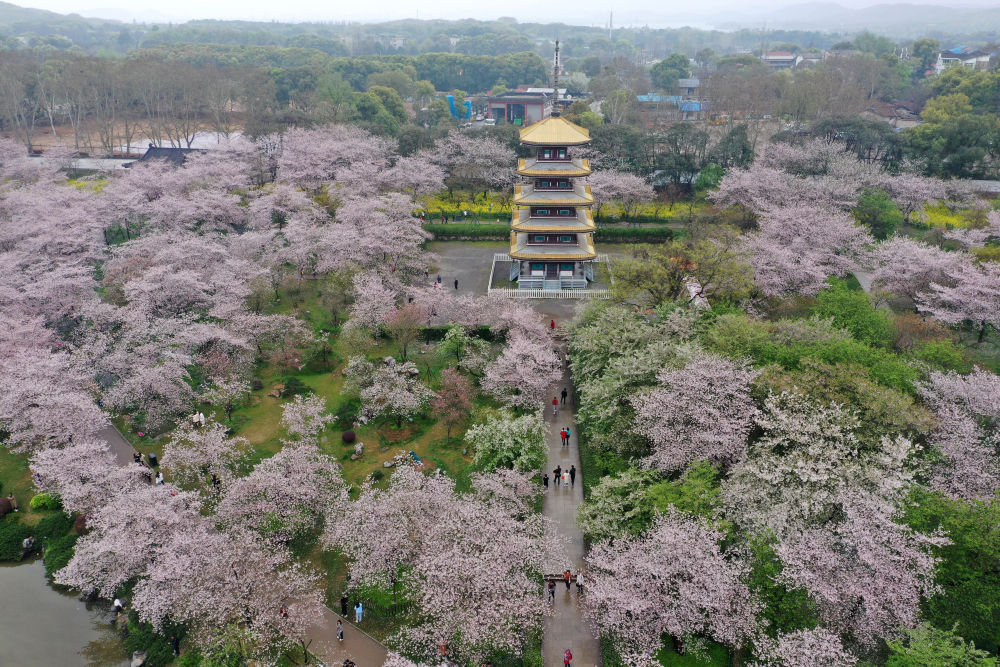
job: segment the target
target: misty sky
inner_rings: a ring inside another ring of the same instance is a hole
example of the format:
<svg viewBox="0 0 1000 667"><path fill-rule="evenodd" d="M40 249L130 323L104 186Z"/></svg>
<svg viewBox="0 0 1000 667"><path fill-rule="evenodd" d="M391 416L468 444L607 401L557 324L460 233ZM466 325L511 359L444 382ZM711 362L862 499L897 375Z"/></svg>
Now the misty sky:
<svg viewBox="0 0 1000 667"><path fill-rule="evenodd" d="M758 0L752 4L741 0L700 0L696 3L654 0L555 0L544 3L508 3L482 2L463 0L369 0L364 2L301 0L242 0L236 1L168 0L13 0L15 4L60 12L123 20L178 21L207 18L291 21L376 21L405 18L494 19L505 14L523 21L560 21L576 25L603 25L607 23L609 9L614 9L616 25L649 25L653 27L688 25L704 27L736 20L754 20L754 11L763 21L766 11L805 0ZM964 0L958 3L947 0L905 0L910 3L979 7L996 6L996 0ZM853 8L882 3L867 0L839 0L838 4Z"/></svg>

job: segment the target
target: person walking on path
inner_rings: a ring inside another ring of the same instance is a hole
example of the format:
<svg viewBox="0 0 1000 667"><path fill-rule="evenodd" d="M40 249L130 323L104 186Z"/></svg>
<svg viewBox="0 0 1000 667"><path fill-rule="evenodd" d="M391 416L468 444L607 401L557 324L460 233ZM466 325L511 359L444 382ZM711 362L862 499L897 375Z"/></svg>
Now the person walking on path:
<svg viewBox="0 0 1000 667"><path fill-rule="evenodd" d="M547 491L549 486L549 478L548 473L544 473L543 476L542 480L543 484L543 488L546 492Z"/></svg>
<svg viewBox="0 0 1000 667"><path fill-rule="evenodd" d="M560 485L561 475L562 471L561 466L557 466L553 471L553 478L555 487Z"/></svg>
<svg viewBox="0 0 1000 667"><path fill-rule="evenodd" d="M565 428L564 428L560 430L560 433L561 443L564 448L567 444L567 439L568 437L567 432Z"/></svg>
<svg viewBox="0 0 1000 667"><path fill-rule="evenodd" d="M355 614L355 623L359 625L362 620L363 616L363 606L361 601L359 600L356 604L354 608Z"/></svg>
<svg viewBox="0 0 1000 667"><path fill-rule="evenodd" d="M553 412L553 416L557 415L558 413L559 402L557 397L553 397L552 402Z"/></svg>
<svg viewBox="0 0 1000 667"><path fill-rule="evenodd" d="M457 277L454 281L454 288L457 292L458 288L458 281Z"/></svg>
<svg viewBox="0 0 1000 667"><path fill-rule="evenodd" d="M565 429L567 435L566 436L566 445L568 446L570 443L570 438L572 434L571 430L569 426L566 426Z"/></svg>
<svg viewBox="0 0 1000 667"><path fill-rule="evenodd" d="M337 637L340 642L344 641L343 628L343 624L341 620L337 620Z"/></svg>
<svg viewBox="0 0 1000 667"><path fill-rule="evenodd" d="M554 331L555 329L555 323L554 319L552 320L550 320L550 329Z"/></svg>
<svg viewBox="0 0 1000 667"><path fill-rule="evenodd" d="M566 569L563 574L567 592L570 590L570 586L572 578L572 574L570 570Z"/></svg>
<svg viewBox="0 0 1000 667"><path fill-rule="evenodd" d="M576 578L576 582L578 595L582 595L584 584L584 576L581 571L578 571Z"/></svg>
<svg viewBox="0 0 1000 667"><path fill-rule="evenodd" d="M563 661L564 667L570 667L573 658L572 653L570 649L566 649L564 653Z"/></svg>
<svg viewBox="0 0 1000 667"><path fill-rule="evenodd" d="M576 470L575 465L571 465L569 472L570 482L571 487L574 487L575 485Z"/></svg>
<svg viewBox="0 0 1000 667"><path fill-rule="evenodd" d="M567 399L568 393L567 389L564 387L561 392L561 404L565 404Z"/></svg>
<svg viewBox="0 0 1000 667"><path fill-rule="evenodd" d="M556 585L554 581L550 580L547 585L548 595L548 603L554 603Z"/></svg>
<svg viewBox="0 0 1000 667"><path fill-rule="evenodd" d="M437 274L436 281L439 285L442 281L442 279L440 274Z"/></svg>

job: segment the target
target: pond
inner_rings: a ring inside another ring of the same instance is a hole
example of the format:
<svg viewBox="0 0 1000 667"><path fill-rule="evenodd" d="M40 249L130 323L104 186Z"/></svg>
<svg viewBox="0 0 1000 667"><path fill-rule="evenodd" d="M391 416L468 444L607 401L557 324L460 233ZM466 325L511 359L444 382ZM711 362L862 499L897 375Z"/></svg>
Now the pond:
<svg viewBox="0 0 1000 667"><path fill-rule="evenodd" d="M0 565L0 602L3 618L0 628L0 664L24 667L58 665L62 666L117 667L129 664L124 646L111 626L112 614L106 602L88 603L81 601L78 593L58 591L48 584L42 561L37 560L16 565Z"/></svg>

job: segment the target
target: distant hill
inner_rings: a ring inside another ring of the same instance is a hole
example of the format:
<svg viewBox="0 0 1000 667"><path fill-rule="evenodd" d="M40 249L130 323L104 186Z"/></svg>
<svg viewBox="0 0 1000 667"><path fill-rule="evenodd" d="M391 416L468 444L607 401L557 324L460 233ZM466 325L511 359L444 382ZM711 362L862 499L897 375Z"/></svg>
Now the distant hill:
<svg viewBox="0 0 1000 667"><path fill-rule="evenodd" d="M865 30L897 38L956 35L976 35L1000 30L1000 8L974 8L903 3L875 5L858 9L851 9L835 3L811 2L791 5L778 9L729 20L717 26L723 29L747 28L755 25L775 29L819 30L844 33Z"/></svg>

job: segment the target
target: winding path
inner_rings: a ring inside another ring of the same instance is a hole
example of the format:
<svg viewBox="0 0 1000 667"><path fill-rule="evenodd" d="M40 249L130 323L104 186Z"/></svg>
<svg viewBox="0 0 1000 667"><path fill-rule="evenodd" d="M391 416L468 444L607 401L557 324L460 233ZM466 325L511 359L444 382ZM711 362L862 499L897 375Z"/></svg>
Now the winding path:
<svg viewBox="0 0 1000 667"><path fill-rule="evenodd" d="M546 420L549 424L547 439L549 446L549 462L547 468L549 475L559 465L564 471L575 465L577 471L576 484L555 486L552 479L543 502L543 514L554 521L560 533L566 540L570 562L566 564L575 574L583 568L585 548L583 532L577 523L577 512L583 500L582 468L577 439L575 392L567 369L564 364L562 381L552 389L552 396L559 396L564 386L569 393L566 405L561 405L557 416L553 416L550 403L546 408ZM602 665L599 639L594 637L583 615L576 586L572 585L568 593L564 584L557 583L553 614L545 619L542 649L544 667L557 667L561 665L564 652L567 648L572 650L574 667L596 667ZM566 426L570 427L572 433L569 446L562 446L559 431Z"/></svg>

